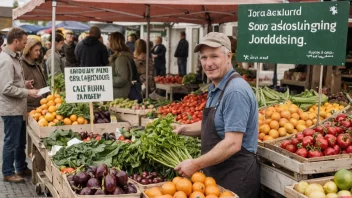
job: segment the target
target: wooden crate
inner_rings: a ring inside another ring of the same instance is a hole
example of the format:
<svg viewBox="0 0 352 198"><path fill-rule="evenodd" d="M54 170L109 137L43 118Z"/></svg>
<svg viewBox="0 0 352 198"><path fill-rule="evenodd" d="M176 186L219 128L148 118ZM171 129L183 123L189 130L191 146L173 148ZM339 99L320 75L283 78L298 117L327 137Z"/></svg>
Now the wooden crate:
<svg viewBox="0 0 352 198"><path fill-rule="evenodd" d="M143 192L148 189L155 187L159 187L165 183L166 182L163 182L155 184L144 185L132 179L129 180L133 183Z"/></svg>
<svg viewBox="0 0 352 198"><path fill-rule="evenodd" d="M352 162L351 158L332 158L328 157L323 161L306 161L302 162L293 157L291 157L285 153L280 153L266 147L258 146L257 155L261 158L265 159L273 163L286 168L286 169L302 175L334 172L340 169L344 168L348 169L352 166Z"/></svg>
<svg viewBox="0 0 352 198"><path fill-rule="evenodd" d="M152 109L137 110L133 110L128 108L126 108L110 107L109 110L117 113L135 114L138 115L146 115L150 112L154 110Z"/></svg>
<svg viewBox="0 0 352 198"><path fill-rule="evenodd" d="M37 121L35 120L31 117L29 117L28 120L28 124L29 126L39 138L44 138L50 136L50 135L53 131L62 129L63 130L72 130L75 132L87 131L91 131L91 126L90 124L78 125L70 125L60 126L44 127L40 127ZM115 132L116 128L129 127L131 125L127 122L118 122L116 123L115 123L94 124L94 133L102 134L106 132Z"/></svg>
<svg viewBox="0 0 352 198"><path fill-rule="evenodd" d="M260 166L260 180L261 184L270 189L284 196L284 192L285 186L291 185L297 182L297 178L289 173L286 172L277 168L261 163Z"/></svg>
<svg viewBox="0 0 352 198"><path fill-rule="evenodd" d="M289 185L285 187L284 194L286 198L309 198L303 194L300 193L295 190L294 189L297 184L298 183L294 183L294 184ZM319 184L323 186L326 182L331 181L333 181L334 176L329 176L331 177L326 177L314 179L306 180L309 184L315 183Z"/></svg>
<svg viewBox="0 0 352 198"><path fill-rule="evenodd" d="M59 195L58 193L52 184L52 182L50 182L45 173L41 172L37 172L37 176L39 181L41 185L45 186L50 192L53 198L65 198L60 196ZM43 188L42 189L43 191Z"/></svg>
<svg viewBox="0 0 352 198"><path fill-rule="evenodd" d="M110 110L118 119L119 120L130 123L130 125L135 126L140 126L141 124L141 118L145 116L148 113L152 111L152 109L139 110L135 110L124 108L110 107Z"/></svg>
<svg viewBox="0 0 352 198"><path fill-rule="evenodd" d="M219 189L220 189L220 193L223 193L225 191L230 191L228 190L218 185ZM143 196L141 197L145 198L149 198L145 193L145 189L143 192ZM160 184L154 184L156 185L152 187L161 187L162 185L162 183L158 183ZM239 198L237 194L234 193L234 196L235 194L234 198ZM232 191L229 192L232 192L233 193Z"/></svg>
<svg viewBox="0 0 352 198"><path fill-rule="evenodd" d="M60 171L58 167L53 163L52 164L52 169L53 181L53 185L56 189L58 192L60 196L63 196L64 195L63 186L63 176Z"/></svg>
<svg viewBox="0 0 352 198"><path fill-rule="evenodd" d="M53 177L52 172L46 169L47 170L43 171L45 175L50 182L51 184L53 181Z"/></svg>
<svg viewBox="0 0 352 198"><path fill-rule="evenodd" d="M101 195L97 196L91 195L77 195L71 188L67 179L67 176L65 175L63 175L63 183L64 181L63 187L65 191L67 196L71 198L88 198L103 197L120 198L140 198L142 193L138 187L139 186L135 186L137 187L137 193L131 194L112 195ZM128 181L132 183L130 179Z"/></svg>

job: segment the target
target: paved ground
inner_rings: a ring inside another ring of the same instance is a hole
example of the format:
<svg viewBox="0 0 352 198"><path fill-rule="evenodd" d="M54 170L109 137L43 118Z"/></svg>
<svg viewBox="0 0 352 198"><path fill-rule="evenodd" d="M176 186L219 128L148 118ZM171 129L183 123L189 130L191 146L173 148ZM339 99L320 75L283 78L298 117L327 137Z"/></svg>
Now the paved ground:
<svg viewBox="0 0 352 198"><path fill-rule="evenodd" d="M35 194L35 189L32 183L31 182L31 177L27 177L24 179L26 179L25 183L15 184L10 183L8 182L4 182L3 179L1 172L0 173L0 198L31 198L38 197L36 193ZM2 162L3 142L4 135L3 128L3 122L1 118L0 119L0 171L2 167ZM28 157L27 160L30 169L32 165L31 161Z"/></svg>

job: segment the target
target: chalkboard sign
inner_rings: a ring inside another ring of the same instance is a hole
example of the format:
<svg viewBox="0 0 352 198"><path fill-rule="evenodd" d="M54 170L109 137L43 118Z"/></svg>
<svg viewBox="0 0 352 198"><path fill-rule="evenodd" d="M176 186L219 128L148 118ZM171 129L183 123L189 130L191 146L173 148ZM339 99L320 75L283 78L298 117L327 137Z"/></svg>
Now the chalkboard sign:
<svg viewBox="0 0 352 198"><path fill-rule="evenodd" d="M350 6L349 2L318 2L316 3L297 3L275 4L239 5L238 12L238 34L237 57L237 62L255 62L278 63L305 64L332 65L345 65L347 35L349 11Z"/></svg>

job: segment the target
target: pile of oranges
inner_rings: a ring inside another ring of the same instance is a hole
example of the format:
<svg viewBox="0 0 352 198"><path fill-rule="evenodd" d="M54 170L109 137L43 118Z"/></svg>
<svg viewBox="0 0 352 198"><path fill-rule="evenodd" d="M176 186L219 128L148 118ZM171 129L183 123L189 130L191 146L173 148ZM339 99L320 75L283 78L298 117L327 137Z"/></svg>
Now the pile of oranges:
<svg viewBox="0 0 352 198"><path fill-rule="evenodd" d="M259 142L268 140L272 140L277 138L286 136L297 133L297 132L301 132L305 129L310 127L315 124L316 124L317 120L317 112L309 111L311 112L305 112L296 105L288 101L287 103L280 105L275 105L259 111L258 120L258 126L259 130L258 139Z"/></svg>
<svg viewBox="0 0 352 198"><path fill-rule="evenodd" d="M29 115L38 122L39 126L44 127L57 125L60 122L65 125L73 125L84 124L88 124L88 120L82 117L78 117L74 114L69 116L70 117L65 118L61 115L57 115L57 110L63 102L64 100L60 95L56 94L54 95L49 95L45 98L41 99L40 102L41 106L30 112Z"/></svg>
<svg viewBox="0 0 352 198"><path fill-rule="evenodd" d="M144 192L150 198L221 198L233 198L236 196L232 192L228 191L221 192L221 191L217 185L215 180L211 177L206 177L202 172L197 172L192 175L191 180L184 178L180 177L176 177L170 182L165 182L161 187L154 187L149 189Z"/></svg>

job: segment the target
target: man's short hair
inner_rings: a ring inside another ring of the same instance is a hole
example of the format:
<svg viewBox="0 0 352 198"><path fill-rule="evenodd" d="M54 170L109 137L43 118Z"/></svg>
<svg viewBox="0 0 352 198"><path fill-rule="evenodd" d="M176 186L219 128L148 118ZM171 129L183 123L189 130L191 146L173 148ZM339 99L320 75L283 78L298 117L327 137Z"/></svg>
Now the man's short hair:
<svg viewBox="0 0 352 198"><path fill-rule="evenodd" d="M92 26L91 28L90 26L89 35L90 36L94 36L92 37L100 38L101 34L101 32L100 28L96 26Z"/></svg>
<svg viewBox="0 0 352 198"><path fill-rule="evenodd" d="M11 28L9 32L7 34L7 44L12 44L14 41L16 39L20 41L22 40L23 35L27 35L27 34L23 29L16 27L12 27L14 28Z"/></svg>
<svg viewBox="0 0 352 198"><path fill-rule="evenodd" d="M180 31L180 35L184 37L186 36L186 33L182 31L181 33Z"/></svg>
<svg viewBox="0 0 352 198"><path fill-rule="evenodd" d="M134 33L132 33L128 36L134 37L135 42L137 39L138 39L136 34Z"/></svg>

